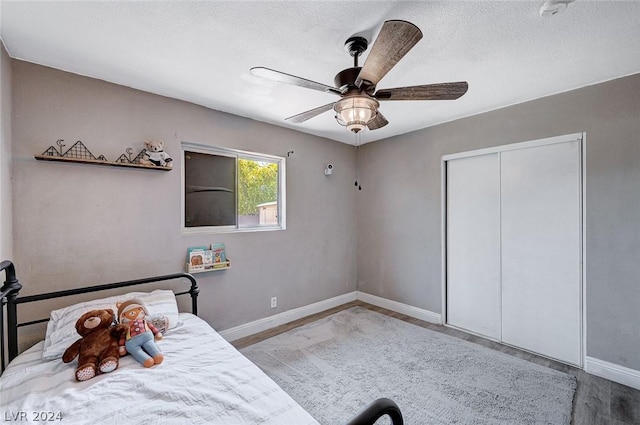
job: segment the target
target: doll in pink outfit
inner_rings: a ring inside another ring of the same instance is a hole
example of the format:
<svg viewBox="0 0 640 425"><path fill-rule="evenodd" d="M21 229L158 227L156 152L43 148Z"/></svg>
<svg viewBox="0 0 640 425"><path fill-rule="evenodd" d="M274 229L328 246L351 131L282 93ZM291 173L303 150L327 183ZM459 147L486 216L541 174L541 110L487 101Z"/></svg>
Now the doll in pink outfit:
<svg viewBox="0 0 640 425"><path fill-rule="evenodd" d="M149 314L141 301L135 299L117 303L119 323L127 327L127 331L122 334L119 345L119 352L121 356L128 352L139 362L147 368L163 362L164 358L155 341L162 340L162 333L153 325L144 318Z"/></svg>

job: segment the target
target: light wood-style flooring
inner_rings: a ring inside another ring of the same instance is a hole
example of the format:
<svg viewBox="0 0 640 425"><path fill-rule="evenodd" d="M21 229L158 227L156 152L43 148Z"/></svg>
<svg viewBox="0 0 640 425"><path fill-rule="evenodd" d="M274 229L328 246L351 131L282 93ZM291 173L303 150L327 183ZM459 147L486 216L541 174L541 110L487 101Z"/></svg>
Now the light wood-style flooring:
<svg viewBox="0 0 640 425"><path fill-rule="evenodd" d="M434 331L440 332L493 349L576 376L578 385L573 404L572 425L640 425L640 391L586 373L582 370L549 359L441 325L437 325L394 312L359 301L355 301L260 333L234 341L233 345L238 349L242 348L345 309L355 306L361 306Z"/></svg>

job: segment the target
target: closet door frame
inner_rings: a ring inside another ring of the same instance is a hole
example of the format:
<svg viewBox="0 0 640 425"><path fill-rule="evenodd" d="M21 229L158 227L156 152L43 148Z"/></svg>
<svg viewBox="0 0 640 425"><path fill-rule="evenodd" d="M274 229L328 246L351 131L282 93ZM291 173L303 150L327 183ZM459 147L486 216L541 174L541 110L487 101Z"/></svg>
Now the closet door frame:
<svg viewBox="0 0 640 425"><path fill-rule="evenodd" d="M587 307L585 270L586 270L585 224L586 176L586 133L582 132L547 138L509 144L444 155L441 158L441 286L441 318L442 324L448 327L454 327L448 324L447 315L447 162L451 160L508 151L574 141L578 141L580 152L580 211L579 215L580 225L580 301L581 321L580 325L581 333L580 337L581 341L581 362L578 366L584 369L587 355L586 344L587 327L586 312Z"/></svg>

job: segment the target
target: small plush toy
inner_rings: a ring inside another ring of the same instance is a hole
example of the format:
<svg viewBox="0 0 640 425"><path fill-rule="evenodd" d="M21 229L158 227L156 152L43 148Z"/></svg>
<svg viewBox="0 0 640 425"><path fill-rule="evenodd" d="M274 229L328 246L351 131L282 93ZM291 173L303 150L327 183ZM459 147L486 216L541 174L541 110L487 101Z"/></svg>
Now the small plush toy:
<svg viewBox="0 0 640 425"><path fill-rule="evenodd" d="M169 320L167 316L163 315L155 315L150 317L149 318L148 316L147 321L155 327L164 336L169 326Z"/></svg>
<svg viewBox="0 0 640 425"><path fill-rule="evenodd" d="M119 324L127 326L125 331L120 338L119 349L120 356L128 352L139 362L146 367L151 367L162 362L164 358L154 340L162 340L162 334L155 326L146 319L148 312L142 302L135 299L117 303Z"/></svg>
<svg viewBox="0 0 640 425"><path fill-rule="evenodd" d="M127 329L123 326L113 326L115 315L112 309L91 310L83 315L76 321L76 331L83 337L67 348L62 357L64 363L69 363L78 355L78 366L75 373L77 381L85 381L92 378L98 374L111 372L117 368L119 363L119 351L118 342L121 334Z"/></svg>
<svg viewBox="0 0 640 425"><path fill-rule="evenodd" d="M163 142L158 140L151 141L145 141L146 150L143 156L140 161L141 164L159 166L171 168L173 164L172 158L165 152L163 150Z"/></svg>

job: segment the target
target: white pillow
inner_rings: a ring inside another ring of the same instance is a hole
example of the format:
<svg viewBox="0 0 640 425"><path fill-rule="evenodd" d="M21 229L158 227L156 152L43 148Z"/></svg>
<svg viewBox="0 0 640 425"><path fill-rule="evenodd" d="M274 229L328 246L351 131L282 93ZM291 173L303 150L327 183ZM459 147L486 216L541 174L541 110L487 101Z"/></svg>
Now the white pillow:
<svg viewBox="0 0 640 425"><path fill-rule="evenodd" d="M117 314L116 302L137 298L145 304L150 316L165 315L169 323L168 328L171 329L179 324L179 315L174 292L170 290L155 290L149 293L134 292L121 295L78 303L68 307L52 311L47 327L42 358L46 360L61 358L65 350L80 337L75 328L76 321L86 312L96 309L111 309Z"/></svg>

